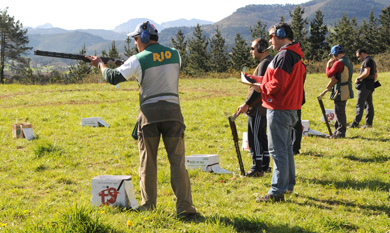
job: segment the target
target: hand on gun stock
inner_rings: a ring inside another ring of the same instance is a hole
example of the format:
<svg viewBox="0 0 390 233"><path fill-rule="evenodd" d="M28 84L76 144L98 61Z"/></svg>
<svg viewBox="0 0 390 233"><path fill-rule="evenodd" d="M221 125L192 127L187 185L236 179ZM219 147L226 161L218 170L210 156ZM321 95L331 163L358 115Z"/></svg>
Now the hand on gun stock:
<svg viewBox="0 0 390 233"><path fill-rule="evenodd" d="M237 111L233 114L234 118L236 118L242 113L246 113L248 111L249 107L245 102L244 104L243 104L237 108Z"/></svg>
<svg viewBox="0 0 390 233"><path fill-rule="evenodd" d="M90 60L90 65L97 67L99 66L97 65L101 62L103 62L101 58L96 56L85 56L86 58Z"/></svg>

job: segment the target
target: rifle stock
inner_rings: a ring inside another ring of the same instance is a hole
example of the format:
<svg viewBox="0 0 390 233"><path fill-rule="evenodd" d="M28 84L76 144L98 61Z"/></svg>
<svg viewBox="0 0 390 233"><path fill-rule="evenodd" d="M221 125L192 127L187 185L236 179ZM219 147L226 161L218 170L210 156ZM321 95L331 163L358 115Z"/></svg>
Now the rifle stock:
<svg viewBox="0 0 390 233"><path fill-rule="evenodd" d="M51 57L68 59L79 60L86 62L90 62L90 60L85 57L85 55L74 54L66 53L62 53L46 51L36 50L34 51L34 55L44 56ZM100 57L105 64L114 64L117 66L123 65L124 61L118 59L105 57Z"/></svg>

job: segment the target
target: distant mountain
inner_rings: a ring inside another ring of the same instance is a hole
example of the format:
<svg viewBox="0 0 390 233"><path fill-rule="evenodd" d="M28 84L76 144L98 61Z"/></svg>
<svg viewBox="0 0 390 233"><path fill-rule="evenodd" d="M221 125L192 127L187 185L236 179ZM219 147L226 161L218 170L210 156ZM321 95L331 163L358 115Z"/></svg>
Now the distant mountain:
<svg viewBox="0 0 390 233"><path fill-rule="evenodd" d="M138 24L148 20L159 30L160 37L159 42L165 45L169 45L172 38L176 38L176 35L179 29L184 33L186 39L192 39L194 27L198 24L202 25L203 34L207 37L212 37L215 33L216 28L218 27L226 41L228 48L234 47L234 40L238 32L249 44L251 37L249 28L255 26L259 19L267 28L279 22L283 15L286 22L291 22L290 12L293 12L298 5L286 4L274 4L272 5L249 5L238 9L231 15L215 23L196 19L189 20L181 19L163 23L160 25L150 19L142 18L132 19L116 27L113 31L109 30L87 29L89 30L67 30L59 28L55 28L48 24L43 25L38 28L28 28L28 36L30 40L29 46L34 49L47 50L62 52L77 53L85 45L88 54L100 54L102 50L108 51L112 45L112 41L115 41L118 51L123 53L125 44L126 34L133 31ZM382 9L390 5L388 0L313 0L300 5L305 9L304 17L307 17L309 24L314 17L316 11L321 10L324 16L324 23L331 26L340 19L345 13L348 18L356 17L358 22L362 22L363 19L367 19L372 8L376 17L378 17ZM34 55L33 59L37 59ZM131 46L134 46L132 41Z"/></svg>
<svg viewBox="0 0 390 233"><path fill-rule="evenodd" d="M197 24L202 25L214 24L213 23L212 21L208 21L196 19L186 20L188 19L178 19L180 20L171 21L162 23L161 26L165 29L173 27L193 27L197 25Z"/></svg>
<svg viewBox="0 0 390 233"><path fill-rule="evenodd" d="M39 28L53 28L53 26L49 23L46 24L38 26L36 27Z"/></svg>
<svg viewBox="0 0 390 233"><path fill-rule="evenodd" d="M132 19L116 27L113 31L121 33L128 33L134 31L137 25L146 21L148 21L155 26L158 31L160 32L165 29L167 28L176 27L190 27L198 25L196 24L202 25L211 24L214 22L204 20L196 19L187 20L185 19L180 19L172 21L165 22L161 24L161 25L150 19L144 18L135 18L137 19Z"/></svg>
<svg viewBox="0 0 390 233"><path fill-rule="evenodd" d="M146 21L148 21L155 26L155 27L160 33L163 28L163 27L152 20L144 18L135 18L137 19L132 19L124 23L119 25L120 26L115 27L114 32L125 33L127 34L134 31L134 30L137 26L137 25Z"/></svg>

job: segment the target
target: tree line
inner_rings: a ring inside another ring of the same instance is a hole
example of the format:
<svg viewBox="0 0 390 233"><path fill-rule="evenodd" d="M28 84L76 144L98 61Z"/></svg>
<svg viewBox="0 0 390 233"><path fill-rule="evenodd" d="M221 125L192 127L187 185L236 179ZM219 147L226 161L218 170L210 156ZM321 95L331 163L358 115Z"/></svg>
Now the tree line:
<svg viewBox="0 0 390 233"><path fill-rule="evenodd" d="M379 18L375 18L373 8L368 18L358 25L356 17L347 18L345 14L330 27L324 24L324 16L321 10L316 11L313 20L309 23L307 18L303 18L306 9L298 5L290 14L292 20L290 24L294 33L294 40L300 43L305 55L304 59L307 65L315 62L320 62L328 58L329 50L332 45L339 44L343 47L345 54L356 62L355 51L359 48L363 48L372 55L390 52L390 5L381 11ZM233 48L229 49L218 27L215 30L215 34L209 38L204 35L202 27L198 24L194 29L192 38L187 38L182 31L178 30L175 38L171 38L170 46L175 48L180 52L182 60L182 72L186 75L197 75L212 72L216 73L233 72L239 71L244 67L254 68L257 63L250 57L250 42L246 41L238 32L236 35ZM55 70L45 74L34 72L30 65L30 59L23 56L32 47L27 47L28 43L27 31L20 22L9 16L6 9L0 12L0 73L1 83L6 83L4 72L6 64L13 72L12 79L29 84L54 82L59 83L80 83L90 75L97 75L98 71L90 67L87 63L80 61L76 65L72 65L66 73ZM261 37L268 40L268 25L263 24L259 19L256 24L249 28L252 40ZM116 58L121 58L114 41L108 51L103 50L100 55ZM131 47L131 39L127 37L124 56L129 57L137 52L135 47ZM80 50L80 54L85 55L86 51L85 46ZM285 22L284 17L281 17L280 22Z"/></svg>

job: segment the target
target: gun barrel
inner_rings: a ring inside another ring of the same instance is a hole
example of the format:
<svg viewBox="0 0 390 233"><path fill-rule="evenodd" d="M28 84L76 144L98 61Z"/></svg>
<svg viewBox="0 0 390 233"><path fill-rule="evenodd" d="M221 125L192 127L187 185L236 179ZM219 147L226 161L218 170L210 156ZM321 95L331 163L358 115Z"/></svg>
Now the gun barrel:
<svg viewBox="0 0 390 233"><path fill-rule="evenodd" d="M36 50L34 51L34 55L44 56L51 57L61 58L77 60L81 60L86 62L90 62L89 59L85 58L85 56L76 54L62 53L46 51Z"/></svg>
<svg viewBox="0 0 390 233"><path fill-rule="evenodd" d="M53 52L49 51L35 50L34 53L34 55L44 56L51 57L68 59L79 60L86 62L90 62L90 60L83 55L66 53ZM112 58L102 57L101 56L102 61L107 64L108 63L112 63L118 66L122 65L124 62L121 60Z"/></svg>

